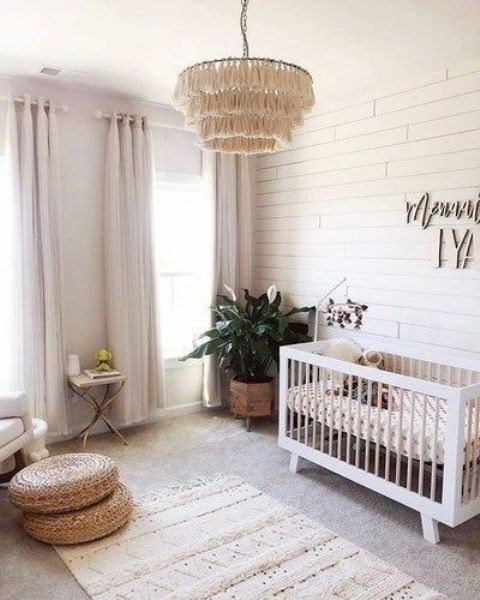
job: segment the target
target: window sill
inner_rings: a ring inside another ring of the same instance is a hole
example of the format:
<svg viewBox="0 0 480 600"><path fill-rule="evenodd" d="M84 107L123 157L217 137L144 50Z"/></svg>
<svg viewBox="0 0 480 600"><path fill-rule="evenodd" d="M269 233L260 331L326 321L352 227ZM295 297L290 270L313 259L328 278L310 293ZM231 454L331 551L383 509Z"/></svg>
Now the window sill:
<svg viewBox="0 0 480 600"><path fill-rule="evenodd" d="M181 361L175 357L169 357L164 359L163 364L164 362L164 369L168 370L180 368L189 368L196 367L203 364L203 359L190 359L187 361Z"/></svg>

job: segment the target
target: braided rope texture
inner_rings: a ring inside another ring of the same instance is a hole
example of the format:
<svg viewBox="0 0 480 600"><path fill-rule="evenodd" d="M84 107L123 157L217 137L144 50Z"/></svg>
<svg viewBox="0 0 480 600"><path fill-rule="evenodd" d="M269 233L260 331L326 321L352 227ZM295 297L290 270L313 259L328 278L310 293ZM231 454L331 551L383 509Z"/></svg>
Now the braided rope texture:
<svg viewBox="0 0 480 600"><path fill-rule="evenodd" d="M114 532L127 523L133 508L133 500L128 490L123 484L119 483L111 494L96 504L78 510L60 514L47 515L47 514L24 513L23 520L23 527L30 536L43 542L60 545L66 545L86 542L102 538Z"/></svg>
<svg viewBox="0 0 480 600"><path fill-rule="evenodd" d="M15 475L9 485L9 496L12 503L19 508L27 512L43 514L54 514L77 510L96 503L108 496L114 491L119 480L118 468L112 459L98 454L88 453L73 453L48 458L27 467Z"/></svg>

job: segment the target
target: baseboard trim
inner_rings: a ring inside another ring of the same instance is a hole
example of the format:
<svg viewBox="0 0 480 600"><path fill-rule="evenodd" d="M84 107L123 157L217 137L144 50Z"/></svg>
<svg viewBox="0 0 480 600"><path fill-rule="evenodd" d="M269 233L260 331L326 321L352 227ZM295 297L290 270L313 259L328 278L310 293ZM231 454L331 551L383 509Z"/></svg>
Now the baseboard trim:
<svg viewBox="0 0 480 600"><path fill-rule="evenodd" d="M159 418L168 418L201 412L208 410L204 406L202 402L195 402L193 403L188 403L176 406L169 407L162 409L159 414Z"/></svg>
<svg viewBox="0 0 480 600"><path fill-rule="evenodd" d="M157 411L157 413L149 418L137 423L130 425L120 424L116 423L115 426L120 430L132 428L157 422L163 420L167 420L175 417L202 412L207 410L201 401L197 402L187 403L176 406L166 407ZM50 436L47 436L47 444L51 444L64 441L67 441L75 438L76 434L77 433L73 432L68 434ZM96 435L108 432L109 430L106 425L102 423L98 426L92 434L92 437Z"/></svg>

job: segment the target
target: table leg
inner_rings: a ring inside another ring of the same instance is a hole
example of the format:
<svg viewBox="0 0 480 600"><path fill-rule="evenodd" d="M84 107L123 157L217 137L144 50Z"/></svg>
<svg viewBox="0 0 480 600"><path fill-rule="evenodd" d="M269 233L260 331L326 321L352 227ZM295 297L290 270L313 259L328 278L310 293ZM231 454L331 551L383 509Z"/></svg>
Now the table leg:
<svg viewBox="0 0 480 600"><path fill-rule="evenodd" d="M111 432L116 434L122 440L125 445L128 445L128 443L124 437L120 432L109 420L103 413L100 416L109 428Z"/></svg>
<svg viewBox="0 0 480 600"><path fill-rule="evenodd" d="M110 431L119 437L124 444L128 445L128 443L124 437L105 415L105 411L111 404L115 398L120 393L124 386L124 382L121 382L117 389L114 393L110 393L111 389L110 384L107 384L102 400L99 402L96 397L92 396L89 392L91 387L86 388L83 393L69 384L69 386L75 394L87 402L90 406L94 413L88 425L81 430L77 435L76 438L83 437L83 448L85 448L87 440L94 425L101 419L106 424Z"/></svg>

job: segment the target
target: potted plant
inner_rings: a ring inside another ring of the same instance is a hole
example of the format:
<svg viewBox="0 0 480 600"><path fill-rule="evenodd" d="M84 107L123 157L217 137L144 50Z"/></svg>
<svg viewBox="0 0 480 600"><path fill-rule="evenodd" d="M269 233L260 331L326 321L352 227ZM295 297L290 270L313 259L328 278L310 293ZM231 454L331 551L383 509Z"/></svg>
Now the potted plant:
<svg viewBox="0 0 480 600"><path fill-rule="evenodd" d="M266 292L257 297L244 290L244 302L238 301L233 291L226 285L227 295L218 295L216 306L212 307L214 318L214 326L199 337L192 352L182 359L197 358L215 354L218 358L220 367L233 376L230 382L231 410L235 415L247 417L247 430L250 430L250 417L255 416L266 416L271 414L274 397L274 387L271 372L272 365L278 366L280 345L311 341L311 337L307 335L307 325L292 322L291 317L296 314L310 312L314 307L293 308L287 312L281 310L282 297L273 284Z"/></svg>

